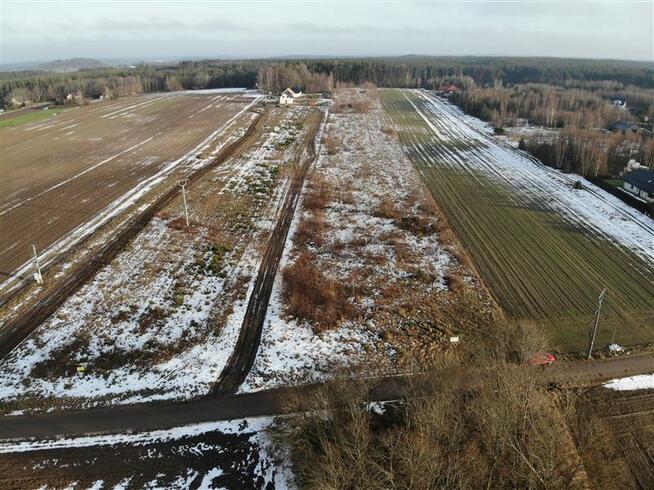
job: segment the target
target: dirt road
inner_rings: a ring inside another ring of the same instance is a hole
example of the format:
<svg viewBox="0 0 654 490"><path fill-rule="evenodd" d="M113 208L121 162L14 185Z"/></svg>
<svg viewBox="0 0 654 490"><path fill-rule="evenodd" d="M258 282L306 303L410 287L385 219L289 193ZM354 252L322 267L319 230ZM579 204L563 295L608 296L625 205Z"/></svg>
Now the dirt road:
<svg viewBox="0 0 654 490"><path fill-rule="evenodd" d="M236 346L214 388L211 393L216 394L234 393L246 378L255 360L259 345L264 322L274 281L296 207L307 172L316 156L314 142L323 116L323 112L315 112L308 118L308 127L304 141L306 152L298 155L297 161L292 163L293 174L288 188L274 229L267 245L248 304Z"/></svg>
<svg viewBox="0 0 654 490"><path fill-rule="evenodd" d="M187 402L143 405L129 405L78 411L53 412L30 416L6 416L0 418L0 439L49 438L61 436L75 436L87 434L116 433L128 431L144 431L207 422L279 414L284 413L284 407L289 399L295 399L316 389L318 385L304 385L262 391L246 394L219 394ZM596 385L618 376L627 376L654 372L654 354L629 358L616 358L599 361L578 361L563 363L545 374L544 381L578 385L583 384ZM430 389L430 375L423 374L381 378L370 382L370 401L396 400L407 394Z"/></svg>

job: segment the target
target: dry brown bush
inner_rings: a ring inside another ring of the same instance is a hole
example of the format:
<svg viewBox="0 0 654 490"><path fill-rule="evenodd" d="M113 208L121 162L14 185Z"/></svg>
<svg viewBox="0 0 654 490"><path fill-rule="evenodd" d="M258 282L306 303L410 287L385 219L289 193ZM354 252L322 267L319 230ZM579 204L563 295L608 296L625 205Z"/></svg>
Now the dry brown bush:
<svg viewBox="0 0 654 490"><path fill-rule="evenodd" d="M310 216L305 216L300 222L296 230L293 240L295 244L301 247L305 247L307 245L313 245L319 247L324 244L324 230L325 226L324 213L316 211Z"/></svg>
<svg viewBox="0 0 654 490"><path fill-rule="evenodd" d="M314 255L304 251L294 262L283 271L283 285L286 302L286 313L298 319L310 322L317 333L336 327L341 318L353 315L353 308L343 287L340 282L326 277L314 264Z"/></svg>
<svg viewBox="0 0 654 490"><path fill-rule="evenodd" d="M338 149L338 141L333 132L331 131L322 139L328 154L333 155L337 153Z"/></svg>
<svg viewBox="0 0 654 490"><path fill-rule="evenodd" d="M167 227L171 229L178 230L183 230L187 228L185 218L183 217L176 217L166 223Z"/></svg>
<svg viewBox="0 0 654 490"><path fill-rule="evenodd" d="M308 210L314 211L318 210L322 210L326 208L331 199L332 187L329 181L319 174L314 174L308 186L308 188L304 195L303 202L303 207Z"/></svg>
<svg viewBox="0 0 654 490"><path fill-rule="evenodd" d="M448 290L455 293L461 291L465 286L465 282L461 274L454 272L448 272L444 277L445 282Z"/></svg>
<svg viewBox="0 0 654 490"><path fill-rule="evenodd" d="M386 126L382 128L382 132L387 135L392 139L396 141L399 141L399 137L396 130L392 127L390 126Z"/></svg>
<svg viewBox="0 0 654 490"><path fill-rule="evenodd" d="M395 203L392 199L388 197L383 197L378 206L373 212L373 216L385 219L398 220L401 216L401 214L397 207Z"/></svg>

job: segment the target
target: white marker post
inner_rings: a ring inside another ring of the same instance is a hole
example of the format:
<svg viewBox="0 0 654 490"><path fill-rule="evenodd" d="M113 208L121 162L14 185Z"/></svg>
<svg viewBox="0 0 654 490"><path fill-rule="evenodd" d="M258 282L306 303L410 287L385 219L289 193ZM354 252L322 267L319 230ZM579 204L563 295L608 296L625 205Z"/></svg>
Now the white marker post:
<svg viewBox="0 0 654 490"><path fill-rule="evenodd" d="M34 275L35 281L39 284L43 284L43 280L41 271L39 263L38 255L36 251L35 245L33 243L32 247L34 263L35 271Z"/></svg>
<svg viewBox="0 0 654 490"><path fill-rule="evenodd" d="M187 184L188 186L188 179L185 179L178 182L182 190L182 194L185 217L186 225L188 228L189 224L188 210L187 208L186 193L185 188Z"/></svg>

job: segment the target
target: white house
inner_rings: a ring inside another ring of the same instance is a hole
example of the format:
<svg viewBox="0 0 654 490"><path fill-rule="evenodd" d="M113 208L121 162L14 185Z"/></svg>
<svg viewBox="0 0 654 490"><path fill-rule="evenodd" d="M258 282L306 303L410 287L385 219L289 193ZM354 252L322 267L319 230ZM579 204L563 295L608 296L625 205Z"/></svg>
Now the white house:
<svg viewBox="0 0 654 490"><path fill-rule="evenodd" d="M612 104L613 106L622 110L626 110L627 108L626 100L625 99L617 98L612 101Z"/></svg>
<svg viewBox="0 0 654 490"><path fill-rule="evenodd" d="M282 105L291 105L297 97L301 96L302 92L296 93L292 90L293 89L287 88L282 93L279 98L279 103Z"/></svg>

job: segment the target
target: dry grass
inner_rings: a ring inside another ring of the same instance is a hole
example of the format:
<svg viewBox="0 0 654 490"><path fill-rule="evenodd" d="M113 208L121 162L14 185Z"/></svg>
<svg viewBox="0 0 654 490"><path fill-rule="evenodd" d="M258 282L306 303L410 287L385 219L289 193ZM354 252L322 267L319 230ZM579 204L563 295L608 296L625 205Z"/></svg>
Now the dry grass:
<svg viewBox="0 0 654 490"><path fill-rule="evenodd" d="M383 197L380 202L376 209L374 211L372 215L381 218L396 221L401 217L401 213L397 206L395 201L389 197Z"/></svg>
<svg viewBox="0 0 654 490"><path fill-rule="evenodd" d="M287 311L290 315L300 320L310 322L316 333L335 327L341 319L352 314L352 306L341 282L326 277L314 263L315 257L304 251L294 262L283 271L283 280Z"/></svg>
<svg viewBox="0 0 654 490"><path fill-rule="evenodd" d="M332 197L332 186L328 180L325 177L318 173L314 173L311 178L307 186L307 190L304 194L303 201L303 206L305 210L313 211L322 210L326 208Z"/></svg>
<svg viewBox="0 0 654 490"><path fill-rule="evenodd" d="M302 247L312 246L321 247L324 243L324 234L325 224L324 213L320 212L315 212L309 217L305 217L300 222L296 230L294 237L294 243Z"/></svg>
<svg viewBox="0 0 654 490"><path fill-rule="evenodd" d="M338 149L338 141L333 132L331 130L323 139L323 143L329 155L333 155L337 153Z"/></svg>

